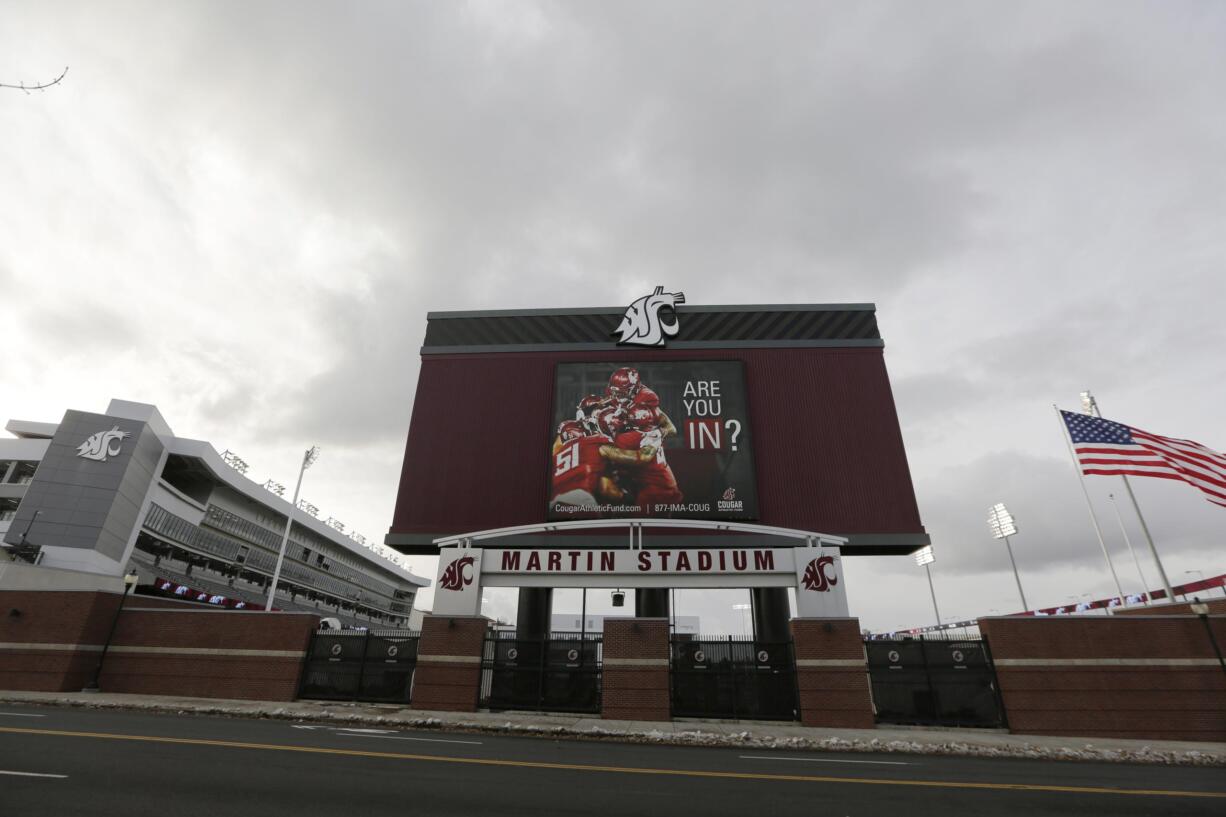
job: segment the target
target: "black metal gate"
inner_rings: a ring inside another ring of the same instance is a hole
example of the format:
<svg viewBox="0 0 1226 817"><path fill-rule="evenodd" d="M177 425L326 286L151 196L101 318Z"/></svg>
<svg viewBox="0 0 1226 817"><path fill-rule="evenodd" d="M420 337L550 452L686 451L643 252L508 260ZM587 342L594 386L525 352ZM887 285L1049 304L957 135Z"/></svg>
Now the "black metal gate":
<svg viewBox="0 0 1226 817"><path fill-rule="evenodd" d="M1005 721L988 643L983 639L932 640L921 638L894 640L867 640L865 644L877 722L882 723L985 727L1004 727Z"/></svg>
<svg viewBox="0 0 1226 817"><path fill-rule="evenodd" d="M403 630L320 630L313 635L302 677L299 693L300 698L400 703L410 702L413 673L416 667L419 638L419 632Z"/></svg>
<svg viewBox="0 0 1226 817"><path fill-rule="evenodd" d="M750 639L735 639L731 636L721 639L693 639L675 636L671 641L671 691L672 713L675 717L693 717L758 720L795 720L799 718L794 654L792 642L756 642Z"/></svg>
<svg viewBox="0 0 1226 817"><path fill-rule="evenodd" d="M519 638L516 633L495 632L488 633L483 647L482 674L478 705L492 710L521 710L581 713L599 713L601 709L602 658L602 637L598 634L590 635L556 633L543 638Z"/></svg>

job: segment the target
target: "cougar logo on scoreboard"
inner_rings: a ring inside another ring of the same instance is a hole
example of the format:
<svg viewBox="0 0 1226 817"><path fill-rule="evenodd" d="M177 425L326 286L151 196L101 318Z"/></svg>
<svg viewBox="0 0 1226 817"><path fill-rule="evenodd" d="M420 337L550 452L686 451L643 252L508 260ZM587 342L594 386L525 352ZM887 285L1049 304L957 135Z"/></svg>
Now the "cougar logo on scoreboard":
<svg viewBox="0 0 1226 817"><path fill-rule="evenodd" d="M675 319L670 323L665 323L660 316L661 309L675 310L676 306L685 302L684 293L665 293L662 286L657 286L653 294L639 298L630 304L618 326L611 334L618 335L618 343L645 346L664 346L665 336L672 337L679 332L679 324Z"/></svg>

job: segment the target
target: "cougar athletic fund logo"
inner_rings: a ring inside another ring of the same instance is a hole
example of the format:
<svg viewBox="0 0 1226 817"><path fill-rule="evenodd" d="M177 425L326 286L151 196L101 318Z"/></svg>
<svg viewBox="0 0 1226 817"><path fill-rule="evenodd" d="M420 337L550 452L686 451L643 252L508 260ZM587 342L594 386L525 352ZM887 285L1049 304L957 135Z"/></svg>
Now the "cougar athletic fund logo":
<svg viewBox="0 0 1226 817"><path fill-rule="evenodd" d="M811 561L807 566L802 577L802 583L806 589L818 592L827 592L833 586L838 584L837 575L827 575L826 568L833 565L834 559L829 556L821 556Z"/></svg>
<svg viewBox="0 0 1226 817"><path fill-rule="evenodd" d="M743 501L736 499L736 490L732 487L728 487L722 495L721 499L717 500L717 510L722 511L743 511Z"/></svg>
<svg viewBox="0 0 1226 817"><path fill-rule="evenodd" d="M101 431L92 435L77 448L77 456L92 460L104 462L110 457L117 456L121 453L122 440L130 436L130 432L123 432L116 425L109 431Z"/></svg>
<svg viewBox="0 0 1226 817"><path fill-rule="evenodd" d="M455 591L461 590L472 583L473 577L471 569L474 564L474 556L465 556L452 561L445 569L439 582L439 586L444 589Z"/></svg>
<svg viewBox="0 0 1226 817"><path fill-rule="evenodd" d="M612 334L617 335L619 344L647 346L664 346L665 336L672 337L678 333L679 325L675 318L671 323L665 323L659 313L663 309L675 310L676 306L685 302L684 293L665 293L662 286L657 286L653 294L638 299L631 303L618 326Z"/></svg>

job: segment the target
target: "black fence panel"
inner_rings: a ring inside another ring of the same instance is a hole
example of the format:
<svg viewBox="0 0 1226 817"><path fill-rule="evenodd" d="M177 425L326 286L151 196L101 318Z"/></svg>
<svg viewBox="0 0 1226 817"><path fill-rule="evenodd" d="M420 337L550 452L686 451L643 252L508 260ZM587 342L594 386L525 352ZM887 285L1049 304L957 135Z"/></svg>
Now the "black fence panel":
<svg viewBox="0 0 1226 817"><path fill-rule="evenodd" d="M403 703L410 702L413 673L416 667L419 633L403 630L347 631L323 630L313 634L300 686L299 697L313 699Z"/></svg>
<svg viewBox="0 0 1226 817"><path fill-rule="evenodd" d="M671 642L671 670L670 674L672 714L677 717L696 717L757 720L797 720L799 716L793 646L790 642L757 642L746 639L696 639L676 636Z"/></svg>
<svg viewBox="0 0 1226 817"><path fill-rule="evenodd" d="M994 669L986 639L946 639L928 640L921 637L916 639L866 641L865 645L877 721L884 723L985 727L1002 727L1004 720Z"/></svg>
<svg viewBox="0 0 1226 817"><path fill-rule="evenodd" d="M491 633L484 643L479 707L495 710L523 710L580 713L598 713L601 707L602 639L600 635L554 634L548 638L517 638L514 633Z"/></svg>

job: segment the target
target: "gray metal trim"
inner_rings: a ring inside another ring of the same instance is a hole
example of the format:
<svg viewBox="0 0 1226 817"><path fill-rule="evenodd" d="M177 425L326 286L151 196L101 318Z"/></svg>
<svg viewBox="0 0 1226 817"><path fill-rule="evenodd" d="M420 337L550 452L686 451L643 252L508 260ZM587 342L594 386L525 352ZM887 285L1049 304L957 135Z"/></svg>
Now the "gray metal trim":
<svg viewBox="0 0 1226 817"><path fill-rule="evenodd" d="M512 317L533 317L559 315L581 315L596 314L619 315L626 311L626 306L613 307L555 308L427 312L427 320L442 320L456 318ZM748 312L787 311L801 312L810 311L876 311L875 303L849 303L845 304L762 304L740 305L681 305L676 308L677 315L692 312L727 312L731 313Z"/></svg>
<svg viewBox="0 0 1226 817"><path fill-rule="evenodd" d="M509 537L501 547L535 548L570 547L577 549L604 548L623 548L627 546L626 534L603 534L579 536L565 536L545 533ZM932 543L928 533L890 534L855 534L837 533L847 538L846 555L856 555L857 551L869 550L878 551L887 550L896 551L898 555L906 555ZM667 536L670 547L711 547L714 539L733 547L748 546L786 547L777 538L758 534L708 536L694 534ZM449 532L398 534L389 532L384 539L384 544L393 548L399 547L412 548L415 554L438 552L433 540L456 534Z"/></svg>
<svg viewBox="0 0 1226 817"><path fill-rule="evenodd" d="M780 340L735 341L688 341L672 342L663 347L640 347L607 343L484 345L462 346L422 346L419 351L421 355L510 353L569 351L594 351L623 353L627 351L651 353L662 350L758 348L835 348L842 347L865 348L884 348L884 339L858 339Z"/></svg>

